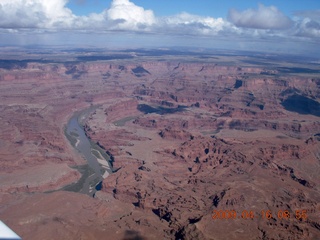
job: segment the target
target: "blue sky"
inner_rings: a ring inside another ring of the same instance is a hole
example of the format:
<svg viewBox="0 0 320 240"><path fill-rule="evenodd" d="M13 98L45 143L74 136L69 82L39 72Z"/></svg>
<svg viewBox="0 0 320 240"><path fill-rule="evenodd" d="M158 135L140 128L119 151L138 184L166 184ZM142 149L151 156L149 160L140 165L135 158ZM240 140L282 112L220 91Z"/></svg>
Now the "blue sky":
<svg viewBox="0 0 320 240"><path fill-rule="evenodd" d="M262 3L265 5L272 5L276 6L287 15L292 15L295 11L320 9L320 1L316 0L271 0L267 1L247 0L228 0L224 1L218 0L133 0L134 3L147 9L152 9L156 15L161 16L173 15L182 12L187 12L199 15L216 17L227 17L228 11L229 9L234 8L241 10L257 7L258 3ZM109 7L111 3L111 0L70 0L67 5L75 13L81 15L86 15L93 12L100 12L104 9Z"/></svg>
<svg viewBox="0 0 320 240"><path fill-rule="evenodd" d="M313 54L320 53L319 43L320 39L320 0L272 0L268 1L242 0L217 1L211 0L70 0L0 0L0 45L28 45L32 44L47 45L93 46L115 48L152 47L159 47L182 46L220 48L277 52Z"/></svg>

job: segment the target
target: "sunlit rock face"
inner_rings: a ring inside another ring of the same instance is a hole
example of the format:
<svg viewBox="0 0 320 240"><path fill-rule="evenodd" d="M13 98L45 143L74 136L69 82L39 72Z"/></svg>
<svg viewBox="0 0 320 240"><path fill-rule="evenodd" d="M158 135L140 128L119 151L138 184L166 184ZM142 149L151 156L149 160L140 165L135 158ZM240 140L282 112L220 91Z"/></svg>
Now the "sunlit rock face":
<svg viewBox="0 0 320 240"><path fill-rule="evenodd" d="M318 75L290 73L278 68L258 66L236 62L227 64L216 58L212 60L194 59L196 57L136 58L131 55L112 56L80 56L80 62L62 60L53 62L30 61L6 62L0 69L0 120L2 128L0 135L0 189L1 199L0 218L23 238L48 239L59 229L59 239L101 239L105 237L112 239L121 239L132 236L150 239L287 239L317 239L319 235L319 182L320 140L319 101L320 95ZM70 144L64 133L65 126L74 112L93 106L98 106L83 122L86 135L109 153L114 172L102 181L100 190L93 198L79 193L60 191L66 185L79 181L81 174L75 167L87 163ZM226 213L225 218L231 217L226 211L236 211L236 219L222 219L214 214L218 210ZM270 219L265 218L268 210L273 214Z"/></svg>

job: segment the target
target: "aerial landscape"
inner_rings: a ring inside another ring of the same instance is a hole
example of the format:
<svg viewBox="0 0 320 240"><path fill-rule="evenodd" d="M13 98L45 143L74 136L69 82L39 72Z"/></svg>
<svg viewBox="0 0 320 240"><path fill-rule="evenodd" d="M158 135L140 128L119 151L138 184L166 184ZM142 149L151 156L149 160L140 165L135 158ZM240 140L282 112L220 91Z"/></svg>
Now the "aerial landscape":
<svg viewBox="0 0 320 240"><path fill-rule="evenodd" d="M320 240L320 69L320 3L293 1L290 6L277 2L233 1L223 4L213 1L186 1L185 5L166 1L156 3L142 0L80 1L2 0L0 5L0 220L23 239L210 239L214 240L233 239L305 239Z"/></svg>

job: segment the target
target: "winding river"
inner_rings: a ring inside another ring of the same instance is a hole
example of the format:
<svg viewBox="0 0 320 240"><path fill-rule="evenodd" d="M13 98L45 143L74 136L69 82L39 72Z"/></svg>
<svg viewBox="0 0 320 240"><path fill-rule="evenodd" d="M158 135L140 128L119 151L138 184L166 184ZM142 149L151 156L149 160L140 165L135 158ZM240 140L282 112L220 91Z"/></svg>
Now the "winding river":
<svg viewBox="0 0 320 240"><path fill-rule="evenodd" d="M64 187L64 190L78 192L94 196L95 193L100 182L112 172L109 162L110 160L109 156L106 154L105 150L100 147L89 139L86 135L83 126L80 124L84 122L89 114L94 111L98 107L94 106L96 107L91 107L82 111L75 112L68 122L65 129L65 134L71 144L82 156L87 161L86 165L76 167L82 174L81 179L77 182L68 186Z"/></svg>
<svg viewBox="0 0 320 240"><path fill-rule="evenodd" d="M107 155L105 149L103 149L87 137L85 133L84 128L81 124L84 123L89 115L99 107L97 106L92 106L89 108L81 111L75 112L68 122L65 129L65 134L71 144L82 156L87 161L87 165L77 166L76 168L82 175L81 179L77 182L63 188L63 190L78 192L94 196L95 192L101 188L100 182L112 172L110 156ZM140 104L137 109L145 114L150 113L157 113L161 115L184 111L186 107L184 106L179 106L176 108L169 108L159 107L155 108L145 104Z"/></svg>

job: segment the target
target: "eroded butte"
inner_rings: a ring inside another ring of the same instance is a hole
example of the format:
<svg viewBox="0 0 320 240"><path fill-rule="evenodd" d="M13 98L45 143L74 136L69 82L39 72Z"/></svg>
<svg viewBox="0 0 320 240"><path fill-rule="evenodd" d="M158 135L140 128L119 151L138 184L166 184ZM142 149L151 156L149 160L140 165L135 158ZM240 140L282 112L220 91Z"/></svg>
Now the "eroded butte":
<svg viewBox="0 0 320 240"><path fill-rule="evenodd" d="M281 69L276 61L269 67L245 63L241 57L220 56L210 59L192 56L188 58L170 57L166 60L160 57L139 57L131 54L128 59L116 60L101 60L94 58L83 58L81 62L54 62L45 63L30 60L25 65L18 61L9 62L0 71L1 129L0 148L0 205L0 218L25 239L47 239L58 231L61 239L131 239L135 237L141 239L320 239L319 203L320 197L320 103L320 73L302 74L293 71L294 63ZM83 194L58 190L80 179L81 174L75 167L87 163L69 142L64 133L66 124L74 112L93 106L97 106L85 120L84 129L89 138L103 148L111 156L113 173L103 180L100 191L92 198ZM235 211L237 215L233 220L227 212ZM214 217L216 210L228 215Z"/></svg>

